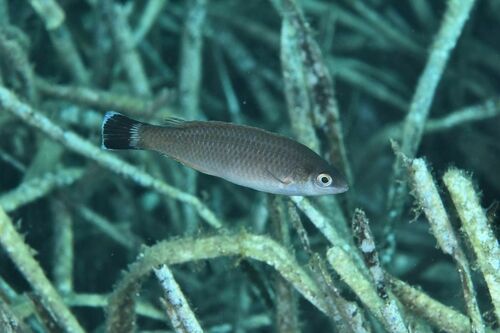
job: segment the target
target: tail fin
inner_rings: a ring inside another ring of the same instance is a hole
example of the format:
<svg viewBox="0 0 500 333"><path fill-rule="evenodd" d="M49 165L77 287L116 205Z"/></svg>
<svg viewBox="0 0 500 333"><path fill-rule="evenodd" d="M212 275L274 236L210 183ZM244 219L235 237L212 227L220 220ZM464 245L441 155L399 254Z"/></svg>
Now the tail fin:
<svg viewBox="0 0 500 333"><path fill-rule="evenodd" d="M104 117L102 125L102 149L139 149L138 145L140 138L140 128L144 124L116 112L107 112Z"/></svg>

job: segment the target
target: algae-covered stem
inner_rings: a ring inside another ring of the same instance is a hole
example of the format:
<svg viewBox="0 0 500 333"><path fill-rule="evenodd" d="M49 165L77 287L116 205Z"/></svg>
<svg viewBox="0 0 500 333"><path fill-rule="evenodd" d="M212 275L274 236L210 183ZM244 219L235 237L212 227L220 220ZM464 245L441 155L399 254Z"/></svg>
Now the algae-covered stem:
<svg viewBox="0 0 500 333"><path fill-rule="evenodd" d="M308 199L300 196L292 196L291 199L297 206L309 219L330 243L338 245L348 252L352 247L350 243L345 239L339 231L337 226L330 220L325 216L314 206L311 203Z"/></svg>
<svg viewBox="0 0 500 333"><path fill-rule="evenodd" d="M345 59L325 52L325 62L337 79L363 91L371 96L397 108L403 111L407 110L407 102L396 90L401 90L401 82L387 81L387 72L381 69L366 63L352 59ZM282 84L276 75L267 68L257 65L255 60L247 48L229 31L220 31L213 41L222 45L235 66L246 79L259 106L263 112L263 116L272 123L276 123L279 112L265 112L269 110L277 110L279 107L268 89L262 85L264 79L277 89L282 89ZM280 44L280 37L276 32L253 21L244 18L240 16L236 17L221 10L210 11L211 15L222 19L253 37L258 38L260 42L264 43L272 49L276 49ZM331 12L339 22L346 23L342 18L349 15L342 9L331 3L325 4L315 2L311 8L311 2L303 2L302 5L310 12L319 15L325 12ZM362 49L367 46L363 42L358 48ZM355 31L358 26L349 25ZM283 20L282 24L289 23L289 20ZM294 75L302 75L296 70ZM213 39L213 34L206 32ZM293 57L299 57L297 52ZM370 39L375 43L377 39ZM360 23L366 24L364 20Z"/></svg>
<svg viewBox="0 0 500 333"><path fill-rule="evenodd" d="M314 253L311 248L309 238L298 213L298 210L290 200L288 203L288 223L292 224L300 239L302 246L309 257L309 261L311 269L311 273L317 284L320 290L325 296L327 313L334 322L335 326L342 332L363 333L369 332L367 323L364 314L356 303L347 301L341 294L326 266L325 260L317 253Z"/></svg>
<svg viewBox="0 0 500 333"><path fill-rule="evenodd" d="M381 15L376 9L369 6L362 0L343 0L355 9L370 27L370 29L375 30L383 35L387 39L389 43L395 43L413 53L423 53L422 49L415 40L414 36L409 35L408 30L405 32L397 28L393 23L388 21L385 15Z"/></svg>
<svg viewBox="0 0 500 333"><path fill-rule="evenodd" d="M242 123L241 111L240 104L233 82L229 74L228 68L226 62L218 45L213 44L212 51L214 59L215 65L219 78L222 90L225 98L229 116L231 122L236 123Z"/></svg>
<svg viewBox="0 0 500 333"><path fill-rule="evenodd" d="M203 330L189 304L180 287L177 283L171 271L168 266L163 264L158 268L153 269L155 274L163 289L165 294L164 303L172 325L177 333L202 333Z"/></svg>
<svg viewBox="0 0 500 333"><path fill-rule="evenodd" d="M448 0L447 7L441 26L430 50L430 54L424 69L420 77L411 103L409 112L405 119L401 139L401 152L409 158L413 158L420 144L430 109L436 90L449 59L451 53L455 46L474 4L476 0ZM385 230L386 234L392 233L393 226L400 217L407 197L407 186L404 175L404 165L401 158L396 158L393 167L392 181L388 193L388 212L389 222Z"/></svg>
<svg viewBox="0 0 500 333"><path fill-rule="evenodd" d="M456 333L470 333L472 328L470 322L470 318L457 311L450 308L430 297L419 289L415 288L396 278L388 276L392 291L405 306L418 316L423 318L440 330Z"/></svg>
<svg viewBox="0 0 500 333"><path fill-rule="evenodd" d="M477 264L484 277L494 307L497 320L500 321L500 250L499 243L489 225L488 220L480 204L479 197L475 190L471 179L463 171L456 169L450 169L443 177L444 182L450 194L459 216L466 235L471 245L477 259Z"/></svg>
<svg viewBox="0 0 500 333"><path fill-rule="evenodd" d="M22 82L24 92L27 98L33 103L38 103L38 93L35 84L35 77L34 70L31 64L27 53L24 47L21 46L21 41L17 38L13 38L13 36L9 36L8 32L10 27L3 28L1 22L0 25L0 58L12 68L20 78ZM0 84L4 84L2 82L5 78L0 77ZM0 22L2 18L0 16Z"/></svg>
<svg viewBox="0 0 500 333"><path fill-rule="evenodd" d="M373 315L383 323L386 323L383 313L384 304L381 298L379 298L372 283L358 267L357 265L353 264L353 260L351 254L350 254L339 246L332 246L327 253L327 257L329 262L332 267L355 293L363 303L373 314ZM387 330L390 327L385 326Z"/></svg>
<svg viewBox="0 0 500 333"><path fill-rule="evenodd" d="M110 29L114 44L119 51L117 54L122 65L125 71L130 85L135 93L139 95L147 96L151 96L151 87L141 58L135 47L131 30L123 7L117 4L112 0L103 0L98 2L106 16L106 20Z"/></svg>
<svg viewBox="0 0 500 333"><path fill-rule="evenodd" d="M91 209L85 206L77 204L73 207L74 211L80 215L83 219L87 221L91 224L104 235L116 243L132 251L136 249L142 241L134 234L129 230L124 230L109 221L103 216L97 213Z"/></svg>
<svg viewBox="0 0 500 333"><path fill-rule="evenodd" d="M330 316L334 321L335 325L340 332L365 333L369 333L370 331L366 316L360 305L355 302L346 300L341 294L341 292L337 285L339 281L334 281L331 273L327 267L326 260L317 253L313 253L310 262L313 276L318 284L321 291L325 295L326 303Z"/></svg>
<svg viewBox="0 0 500 333"><path fill-rule="evenodd" d="M311 116L317 129L325 134L330 143L327 148L330 160L339 167L344 172L349 184L353 184L352 170L351 170L345 147L343 131L340 119L340 114L335 96L332 80L318 44L312 37L309 25L305 19L301 10L294 0L285 0L281 1L274 1L284 20L289 20L290 28L293 28L295 40L291 40L297 45L300 50L301 60L303 73L307 83L306 87L311 103Z"/></svg>
<svg viewBox="0 0 500 333"><path fill-rule="evenodd" d="M206 6L207 0L192 0L187 2L189 3L188 13L183 31L181 44L179 84L179 100L182 112L189 119L198 119L201 113L199 105L200 101L200 94L202 74L202 69L203 31L206 15Z"/></svg>
<svg viewBox="0 0 500 333"><path fill-rule="evenodd" d="M28 203L45 196L55 189L71 185L83 176L83 169L69 168L45 174L41 177L28 180L24 182L16 188L4 194L0 195L0 204L7 213L15 210Z"/></svg>
<svg viewBox="0 0 500 333"><path fill-rule="evenodd" d="M446 116L430 119L425 123L424 134L431 134L450 130L456 127L470 124L474 122L481 121L500 116L500 97L497 96L473 105L462 107L456 110L449 111ZM376 134L374 136L367 145L363 157L357 157L362 161L368 161L379 153L391 138L399 137L402 129L403 122L390 124L385 127Z"/></svg>
<svg viewBox="0 0 500 333"><path fill-rule="evenodd" d="M53 262L52 269L52 274L55 288L63 295L67 295L73 292L73 274L75 261L74 248L74 228L73 218L66 204L60 200L52 200L50 205L51 211L54 217L54 221L52 227L53 231L52 258Z"/></svg>
<svg viewBox="0 0 500 333"><path fill-rule="evenodd" d="M326 313L333 317L338 328L342 328L356 332L365 332L367 326L366 321L357 304L349 302L341 296L324 266L323 262L317 255L313 254L312 265L314 272L314 276L321 291L325 296ZM294 196L290 198L295 204L310 220L329 242L343 251L352 255L345 256L346 266L351 267L364 267L362 260L358 252L354 251L354 247L349 240L342 236L335 224L314 207L308 199L303 197ZM300 220L297 214L292 211L291 218L294 225L298 226L298 231L305 250L311 254L311 251L306 233L300 225ZM361 269L357 268L355 270L361 272Z"/></svg>
<svg viewBox="0 0 500 333"><path fill-rule="evenodd" d="M376 249L375 242L366 214L360 209L355 209L352 221L352 228L357 240L357 244L367 267L378 296L383 302L381 310L384 325L389 332L398 333L398 332L407 333L409 332L403 316L403 312L399 307L396 299L387 287L386 280Z"/></svg>
<svg viewBox="0 0 500 333"><path fill-rule="evenodd" d="M436 238L440 247L444 253L452 256L456 264L462 285L467 313L471 319L473 332L484 332L484 325L477 302L470 269L469 264L451 224L439 194L433 178L427 167L426 162L422 159L415 159L411 161L407 159L407 165L414 190L413 192L417 200L418 205L424 212L430 224L432 232Z"/></svg>
<svg viewBox="0 0 500 333"><path fill-rule="evenodd" d="M311 101L308 92L308 83L300 56L301 52L300 48L295 38L297 32L286 15L282 20L281 35L281 60L284 82L285 94L287 102L287 107L292 129L295 135L299 141L318 153L321 152L320 142L316 134L313 123L312 108Z"/></svg>
<svg viewBox="0 0 500 333"><path fill-rule="evenodd" d="M179 88L179 103L182 114L188 119L196 119L201 120L202 116L200 109L200 95L202 80L202 71L203 59L202 55L203 47L203 29L205 25L207 0L192 0L187 2L188 6L188 10L182 33L180 59ZM197 174L190 170L180 170L185 176L181 184L177 184L187 192L191 194L195 194L197 190ZM185 205L184 208L187 233L193 233L197 228L198 220L191 207Z"/></svg>
<svg viewBox="0 0 500 333"><path fill-rule="evenodd" d="M443 117L429 120L426 124L425 129L425 133L431 133L448 130L454 127L472 123L472 122L481 121L500 116L500 97L497 96L486 100L478 104L471 105L449 113L449 114Z"/></svg>
<svg viewBox="0 0 500 333"><path fill-rule="evenodd" d="M246 81L253 96L258 106L259 111L262 115L263 119L272 124L278 120L279 116L279 106L276 98L266 84L266 81L278 89L282 89L280 80L277 75L261 64L256 60L250 49L239 40L236 35L229 31L221 31L215 36L211 34L211 40L221 46L221 47L234 67Z"/></svg>
<svg viewBox="0 0 500 333"><path fill-rule="evenodd" d="M155 245L144 249L139 259L129 267L128 271L119 282L110 298L107 322L107 327L133 327L133 308L135 300L136 287L140 281L156 267L161 264L174 265L193 261L211 259L227 256L239 256L263 262L277 270L292 286L310 302L321 311L327 313L324 295L320 292L316 283L298 263L288 250L268 237L243 233L235 235L218 235L195 239L187 238L170 241L163 241Z"/></svg>
<svg viewBox="0 0 500 333"><path fill-rule="evenodd" d="M163 9L168 2L168 0L148 0L140 19L134 32L133 33L133 46L136 47L146 36L160 15Z"/></svg>
<svg viewBox="0 0 500 333"><path fill-rule="evenodd" d="M76 82L86 85L90 83L90 77L89 73L85 67L71 34L66 24L64 11L55 0L29 0L33 8L44 22L52 42L59 56L61 63L65 65L65 66Z"/></svg>
<svg viewBox="0 0 500 333"><path fill-rule="evenodd" d="M273 277L273 285L276 295L275 308L276 316L275 323L277 331L281 332L300 333L299 317L298 308L297 296L292 286L276 272ZM272 201L268 199L268 205L270 212L271 222L271 226L275 239L282 245L288 248L291 246L290 227L285 208L285 203L282 197L275 196Z"/></svg>
<svg viewBox="0 0 500 333"><path fill-rule="evenodd" d="M12 311L4 299L0 299L0 326L5 332L10 333L17 333L30 332L24 322L20 320L16 314Z"/></svg>
<svg viewBox="0 0 500 333"><path fill-rule="evenodd" d="M4 210L0 207L0 244L32 287L35 292L40 296L43 304L54 316L56 321L65 332L70 333L84 333L83 329L63 301L33 256L32 251L27 244L25 244L22 236L18 233L9 217L5 214Z"/></svg>
<svg viewBox="0 0 500 333"><path fill-rule="evenodd" d="M42 94L51 98L66 100L78 105L94 108L101 110L120 110L132 115L143 116L150 113L158 108L160 109L159 104L163 101L169 98L169 94L167 90L162 96L158 96L158 99L144 96L140 97L124 93L118 93L81 86L55 84L39 78L36 81L36 87ZM167 106L163 106L160 108L170 108ZM167 113L174 113L169 109Z"/></svg>

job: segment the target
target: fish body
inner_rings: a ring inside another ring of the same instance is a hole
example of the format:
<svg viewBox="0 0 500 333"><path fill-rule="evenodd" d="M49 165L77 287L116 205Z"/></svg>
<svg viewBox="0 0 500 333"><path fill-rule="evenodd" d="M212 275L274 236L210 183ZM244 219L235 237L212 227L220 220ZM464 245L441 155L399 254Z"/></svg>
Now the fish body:
<svg viewBox="0 0 500 333"><path fill-rule="evenodd" d="M347 191L348 186L340 173L312 150L294 140L258 128L217 121L184 121L171 118L163 127L139 122L115 112L107 112L104 118L102 129L103 149L143 149L157 151L183 164L203 173L223 178L233 183L268 193L291 195L317 195L341 193Z"/></svg>

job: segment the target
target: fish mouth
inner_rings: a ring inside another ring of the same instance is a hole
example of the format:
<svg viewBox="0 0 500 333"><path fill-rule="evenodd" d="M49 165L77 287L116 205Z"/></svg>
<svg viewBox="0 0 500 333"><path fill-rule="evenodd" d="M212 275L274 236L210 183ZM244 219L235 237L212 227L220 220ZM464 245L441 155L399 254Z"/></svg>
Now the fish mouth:
<svg viewBox="0 0 500 333"><path fill-rule="evenodd" d="M345 182L343 182L335 186L335 194L343 193L349 190L349 185Z"/></svg>

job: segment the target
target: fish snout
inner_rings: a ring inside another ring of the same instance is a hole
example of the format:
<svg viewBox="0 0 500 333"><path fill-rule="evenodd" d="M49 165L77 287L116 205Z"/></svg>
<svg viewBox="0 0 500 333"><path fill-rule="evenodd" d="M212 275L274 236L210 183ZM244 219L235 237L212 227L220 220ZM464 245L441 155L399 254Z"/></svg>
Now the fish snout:
<svg viewBox="0 0 500 333"><path fill-rule="evenodd" d="M343 193L349 190L349 186L346 180L342 177L338 177L336 181L334 183L335 194L342 193Z"/></svg>

